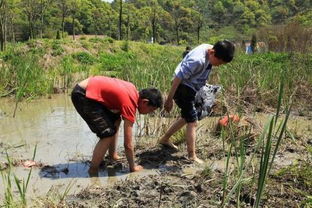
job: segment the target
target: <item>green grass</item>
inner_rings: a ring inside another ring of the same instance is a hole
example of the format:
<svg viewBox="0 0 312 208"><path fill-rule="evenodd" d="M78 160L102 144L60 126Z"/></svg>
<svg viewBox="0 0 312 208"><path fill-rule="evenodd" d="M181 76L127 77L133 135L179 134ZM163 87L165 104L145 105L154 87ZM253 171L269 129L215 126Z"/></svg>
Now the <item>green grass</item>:
<svg viewBox="0 0 312 208"><path fill-rule="evenodd" d="M27 200L26 196L30 179L30 177L32 173L32 167L28 172L26 180L24 178L22 179L18 178L12 169L13 167L13 163L7 152L6 153L6 157L8 165L8 169L6 170L1 171L1 175L3 180L4 186L4 199L3 204L0 204L0 206L9 207L27 207ZM33 152L33 156L31 160L34 160L35 158L36 153L37 149L37 145L36 145ZM17 188L17 193L19 197L16 197L15 193L14 188Z"/></svg>
<svg viewBox="0 0 312 208"><path fill-rule="evenodd" d="M17 98L40 96L53 92L52 88L71 88L77 81L91 75L102 75L115 76L132 82L140 89L153 86L166 93L170 88L174 70L180 61L184 47L170 46L163 46L155 44L147 44L138 42L112 41L108 39L95 38L88 40L52 40L44 39L9 45L6 51L0 53L0 95L5 95L13 91L13 95L21 91L21 80L29 79L28 83ZM276 106L280 79L282 74L285 78L284 96L290 96L297 89L294 95L294 106L299 106L302 111L311 107L309 91L312 87L312 72L309 68L312 64L312 54L284 53L257 53L253 55L247 55L237 52L234 62L215 68L208 82L215 84L221 84L224 88L224 96L229 104L233 99L237 100L234 107L243 110L245 104L249 102L255 106L262 104L271 107ZM50 65L45 65L46 59L51 61ZM17 76L17 72L20 74L27 71L23 76Z"/></svg>
<svg viewBox="0 0 312 208"><path fill-rule="evenodd" d="M280 79L281 77L285 77L284 84L285 85L284 90L285 96L290 96L297 89L299 90L295 95L294 103L300 103L299 100L303 98L299 96L307 89L312 89L312 71L309 69L311 65L311 54L297 54L275 53L262 53L260 54L256 54L251 56L243 54L237 54L233 62L229 64L221 66L214 74L215 79L218 79L219 83L224 86L226 92L230 92L242 101L248 96L255 96L252 104L263 103L271 107L275 107L277 103L276 95L278 94ZM253 90L253 95L246 94L249 90Z"/></svg>
<svg viewBox="0 0 312 208"><path fill-rule="evenodd" d="M228 128L221 131L221 135L224 145L224 150L226 153L226 163L223 181L223 193L221 206L226 207L231 199L235 196L238 208L240 205L240 195L242 187L246 184L252 183L252 186L255 187L256 192L255 194L256 198L254 206L255 208L259 207L268 177L272 167L277 152L285 135L286 128L291 108L292 97L288 98L285 98L284 89L284 78L281 78L277 99L276 113L270 117L261 134L258 138L254 149L250 156L247 159L244 141L244 135L238 137L236 132L235 125L230 124ZM280 116L283 100L288 104L285 108L286 114L285 118L281 120ZM257 164L259 167L256 173L253 173L253 177L249 175L247 170L252 169L251 164ZM230 161L234 161L234 166L231 170L229 167ZM224 141L225 139L230 140L230 144L228 146ZM260 155L260 161L256 158Z"/></svg>

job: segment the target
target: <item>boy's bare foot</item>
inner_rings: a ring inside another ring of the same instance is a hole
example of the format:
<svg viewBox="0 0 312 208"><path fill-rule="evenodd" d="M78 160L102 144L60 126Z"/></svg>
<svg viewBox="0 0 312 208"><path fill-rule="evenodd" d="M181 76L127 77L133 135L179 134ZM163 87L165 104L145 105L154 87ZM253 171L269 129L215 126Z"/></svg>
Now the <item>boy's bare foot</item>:
<svg viewBox="0 0 312 208"><path fill-rule="evenodd" d="M204 161L195 156L196 157L189 157L190 160L195 162L199 164L203 164L204 162Z"/></svg>
<svg viewBox="0 0 312 208"><path fill-rule="evenodd" d="M98 168L92 167L90 167L88 171L90 177L98 177Z"/></svg>
<svg viewBox="0 0 312 208"><path fill-rule="evenodd" d="M159 144L167 148L168 148L178 151L178 147L171 142L170 141L166 142L164 142L160 141Z"/></svg>
<svg viewBox="0 0 312 208"><path fill-rule="evenodd" d="M122 157L121 157L116 153L118 152L113 152L115 153L109 154L107 158L111 161L118 161L122 159Z"/></svg>
<svg viewBox="0 0 312 208"><path fill-rule="evenodd" d="M133 169L130 169L130 172L135 172L143 170L143 166L139 165L136 165L136 167L135 165Z"/></svg>
<svg viewBox="0 0 312 208"><path fill-rule="evenodd" d="M118 155L113 155L115 156L110 156L110 159L114 161L117 161L123 158Z"/></svg>

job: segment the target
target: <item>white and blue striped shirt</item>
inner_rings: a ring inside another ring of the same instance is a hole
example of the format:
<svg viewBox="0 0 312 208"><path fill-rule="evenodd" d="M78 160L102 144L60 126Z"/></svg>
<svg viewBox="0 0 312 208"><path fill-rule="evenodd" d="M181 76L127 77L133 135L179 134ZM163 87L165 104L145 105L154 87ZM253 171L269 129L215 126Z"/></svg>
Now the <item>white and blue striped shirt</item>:
<svg viewBox="0 0 312 208"><path fill-rule="evenodd" d="M179 64L176 68L175 71L174 75L182 80L181 84L188 86L197 92L201 87L205 85L212 68L212 66L209 62L207 54L208 49L212 49L213 47L212 45L208 44L203 44L198 46L189 52Z"/></svg>

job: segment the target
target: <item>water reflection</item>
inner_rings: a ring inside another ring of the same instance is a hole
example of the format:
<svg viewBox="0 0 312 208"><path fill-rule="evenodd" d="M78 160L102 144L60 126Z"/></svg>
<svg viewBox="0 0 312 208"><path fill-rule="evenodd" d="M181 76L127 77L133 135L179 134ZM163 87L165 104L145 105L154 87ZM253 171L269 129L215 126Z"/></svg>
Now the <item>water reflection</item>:
<svg viewBox="0 0 312 208"><path fill-rule="evenodd" d="M6 116L0 117L0 140L4 143L15 146L22 144L27 144L18 152L23 152L23 159L30 159L34 147L37 143L37 149L36 160L39 160L44 163L53 164L84 157L91 157L93 149L98 140L98 139L91 131L75 110L68 95L60 94L62 95L55 95L50 99L40 99L29 102L20 103L17 113L15 118L12 118L14 107L14 102L7 100L1 100L0 112ZM123 139L120 137L119 146ZM121 131L119 135L124 135Z"/></svg>
<svg viewBox="0 0 312 208"><path fill-rule="evenodd" d="M57 186L61 184L67 184L75 178L76 190L95 183L105 185L137 174L129 174L128 170L108 166L101 170L98 178L89 178L88 172L89 164L81 161L87 161L91 159L93 149L99 139L92 133L87 125L78 114L71 103L70 96L65 94L53 95L51 99L46 98L20 103L15 118L12 117L15 104L13 100L7 99L0 99L0 162L6 161L6 150L11 158L17 160L29 160L33 157L35 145L37 149L35 157L35 161L42 163L46 169L37 168L33 168L29 185L34 194L39 195L47 193L51 187ZM30 169L26 169L20 166L12 170L17 177L21 179L26 179ZM118 145L119 149L123 142L123 133L122 128L120 128ZM142 171L139 176L151 173ZM0 177L0 187L4 186ZM0 199L3 194L3 190L0 190Z"/></svg>
<svg viewBox="0 0 312 208"><path fill-rule="evenodd" d="M39 174L40 177L47 178L55 179L72 178L89 178L89 176L88 172L89 166L88 162L73 162L75 163L71 163L57 164L52 166L48 165L41 168ZM110 177L121 176L127 174L127 171L122 169L122 164L120 165L116 165L112 166L112 165L101 168L99 172L98 177Z"/></svg>

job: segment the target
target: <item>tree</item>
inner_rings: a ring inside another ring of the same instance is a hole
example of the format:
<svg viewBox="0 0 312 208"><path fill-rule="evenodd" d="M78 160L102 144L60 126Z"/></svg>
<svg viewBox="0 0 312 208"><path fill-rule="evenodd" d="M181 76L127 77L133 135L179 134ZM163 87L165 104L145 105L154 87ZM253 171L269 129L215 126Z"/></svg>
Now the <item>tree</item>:
<svg viewBox="0 0 312 208"><path fill-rule="evenodd" d="M4 51L6 46L6 42L7 22L7 4L6 0L0 0L0 50L3 51Z"/></svg>
<svg viewBox="0 0 312 208"><path fill-rule="evenodd" d="M64 36L64 32L65 22L65 18L68 16L70 11L68 1L66 0L57 0L57 5L59 8L61 12L61 21L62 35L62 39Z"/></svg>
<svg viewBox="0 0 312 208"><path fill-rule="evenodd" d="M123 39L122 28L122 17L123 1L121 0L119 0L119 15L118 30L119 32L118 39L121 40Z"/></svg>
<svg viewBox="0 0 312 208"><path fill-rule="evenodd" d="M161 8L158 6L157 2L153 1L152 6L151 25L152 23L152 37L155 43L156 41L157 43L156 30L158 22L158 14L160 13L158 13Z"/></svg>
<svg viewBox="0 0 312 208"><path fill-rule="evenodd" d="M72 20L72 34L73 40L75 40L76 24L76 18L78 15L82 4L82 0L71 0L70 3L71 6L70 9Z"/></svg>
<svg viewBox="0 0 312 208"><path fill-rule="evenodd" d="M22 0L22 7L25 14L28 22L28 27L29 33L28 37L33 40L36 36L36 25L38 22L40 15L40 6L38 0Z"/></svg>
<svg viewBox="0 0 312 208"><path fill-rule="evenodd" d="M41 20L40 24L41 22L40 27L40 38L44 37L43 36L44 24L44 16L47 9L52 1L53 0L40 0L39 4L40 10L40 22Z"/></svg>
<svg viewBox="0 0 312 208"><path fill-rule="evenodd" d="M200 29L202 28L203 24L203 18L201 14L196 11L193 11L191 16L192 16L194 24L195 23L194 25L197 36L197 42L199 45L200 39Z"/></svg>
<svg viewBox="0 0 312 208"><path fill-rule="evenodd" d="M126 29L126 40L129 40L130 38L130 33L132 29L132 28L135 24L135 20L137 19L136 16L136 8L133 4L127 3L124 8L125 8L126 12L125 10L126 20L124 22Z"/></svg>
<svg viewBox="0 0 312 208"><path fill-rule="evenodd" d="M174 22L174 30L176 37L176 41L179 46L180 43L180 32L181 32L186 29L192 28L191 13L192 10L188 8L183 7L180 1L174 1L173 4L170 5L170 4L167 5L170 13Z"/></svg>

